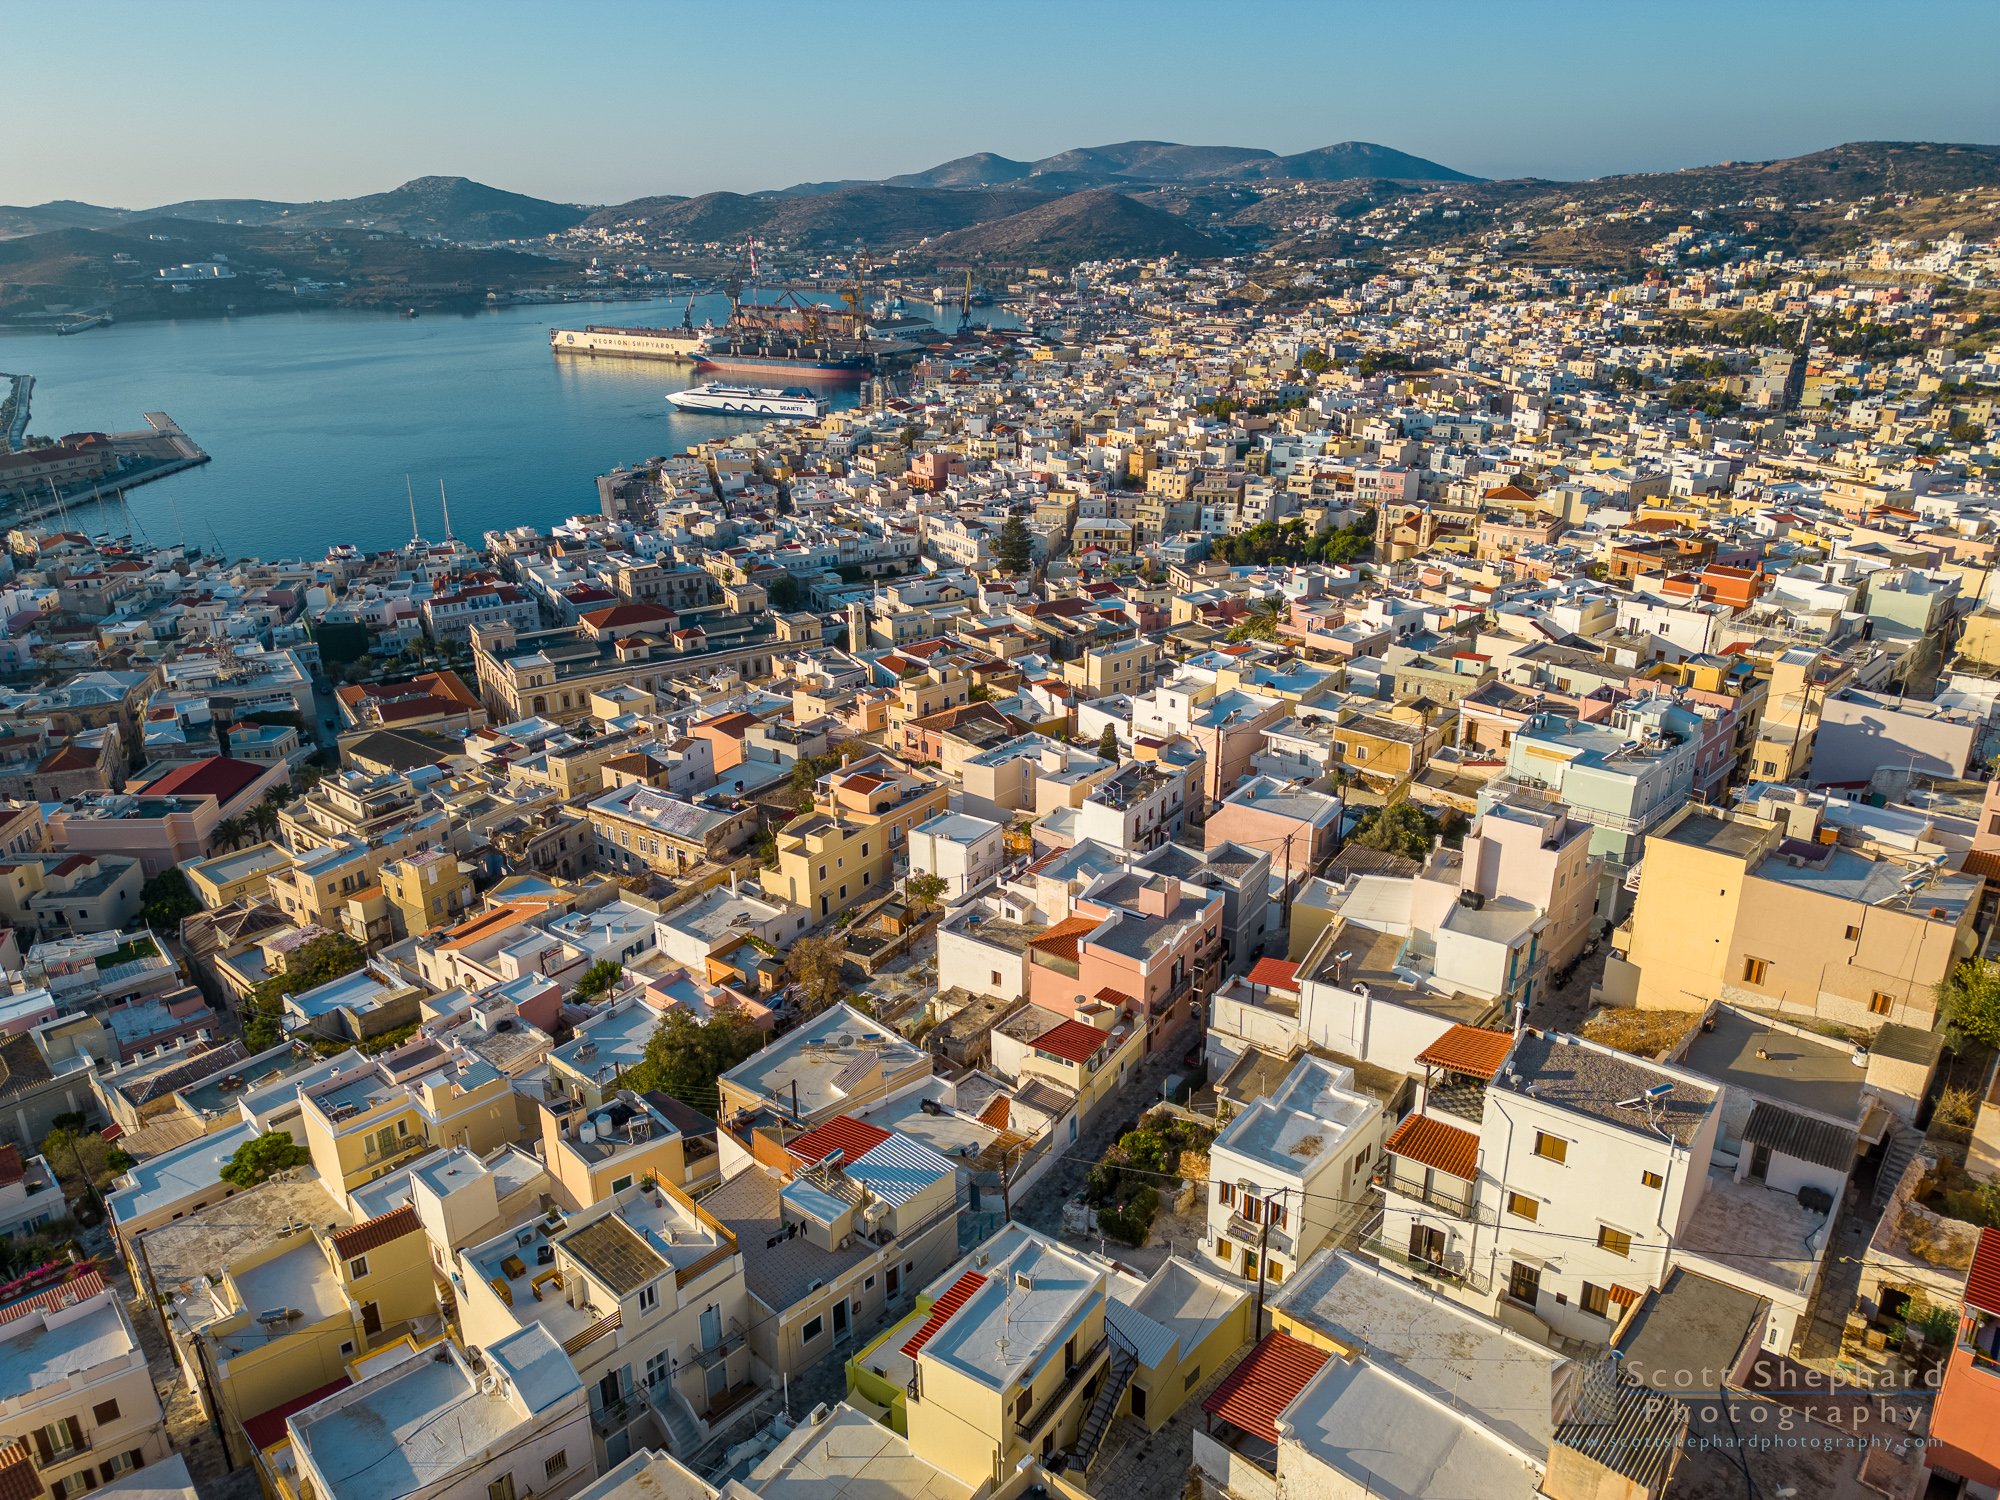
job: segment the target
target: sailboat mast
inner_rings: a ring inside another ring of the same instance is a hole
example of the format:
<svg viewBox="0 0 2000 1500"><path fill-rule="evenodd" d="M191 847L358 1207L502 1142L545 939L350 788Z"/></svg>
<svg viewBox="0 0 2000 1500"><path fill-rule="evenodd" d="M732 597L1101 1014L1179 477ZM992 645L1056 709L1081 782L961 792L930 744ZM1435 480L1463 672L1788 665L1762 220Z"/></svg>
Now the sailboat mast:
<svg viewBox="0 0 2000 1500"><path fill-rule="evenodd" d="M412 544L419 542L421 537L414 501L413 489L409 475L406 472L406 496L408 500L411 526L412 526Z"/></svg>
<svg viewBox="0 0 2000 1500"><path fill-rule="evenodd" d="M443 510L444 528L444 539L449 544L453 539L448 503L446 495L444 482L441 477L439 481L441 505Z"/></svg>

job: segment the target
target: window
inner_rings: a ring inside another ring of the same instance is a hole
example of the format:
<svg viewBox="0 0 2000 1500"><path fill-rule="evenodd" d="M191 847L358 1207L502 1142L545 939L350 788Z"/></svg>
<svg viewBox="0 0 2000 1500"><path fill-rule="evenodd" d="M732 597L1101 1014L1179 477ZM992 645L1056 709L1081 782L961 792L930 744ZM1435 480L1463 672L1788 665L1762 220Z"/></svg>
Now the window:
<svg viewBox="0 0 2000 1500"><path fill-rule="evenodd" d="M1024 1388L1019 1393L1016 1401L1015 1412L1017 1421L1025 1420L1029 1412L1032 1398L1032 1393L1030 1389Z"/></svg>
<svg viewBox="0 0 2000 1500"><path fill-rule="evenodd" d="M1766 981L1769 964L1767 960L1747 956L1744 962L1742 978L1744 983L1762 986Z"/></svg>
<svg viewBox="0 0 2000 1500"><path fill-rule="evenodd" d="M1189 1371L1184 1382L1184 1391L1191 1391L1198 1384L1201 1377L1201 1368L1197 1366Z"/></svg>
<svg viewBox="0 0 2000 1500"><path fill-rule="evenodd" d="M824 1320L822 1316L816 1315L805 1323L801 1331L802 1342L810 1343L820 1337L824 1330Z"/></svg>
<svg viewBox="0 0 2000 1500"><path fill-rule="evenodd" d="M871 1274L864 1279L864 1292L872 1291L876 1284L876 1277Z"/></svg>
<svg viewBox="0 0 2000 1500"><path fill-rule="evenodd" d="M368 1258L364 1255L355 1257L349 1261L348 1268L350 1279L360 1279L366 1277L369 1273Z"/></svg>
<svg viewBox="0 0 2000 1500"><path fill-rule="evenodd" d="M116 1455L101 1466L102 1477L106 1483L122 1475L136 1470L140 1465L140 1450L132 1450Z"/></svg>
<svg viewBox="0 0 2000 1500"><path fill-rule="evenodd" d="M633 1177L628 1174L613 1180L610 1188L613 1193L620 1192L632 1186Z"/></svg>
<svg viewBox="0 0 2000 1500"><path fill-rule="evenodd" d="M638 1306L641 1313L653 1311L658 1306L658 1285L650 1284L641 1288L638 1295Z"/></svg>
<svg viewBox="0 0 2000 1500"><path fill-rule="evenodd" d="M489 1500L516 1500L512 1473L502 1475L487 1485Z"/></svg>
<svg viewBox="0 0 2000 1500"><path fill-rule="evenodd" d="M545 1478L552 1480L566 1471L568 1463L566 1449L551 1455L545 1462Z"/></svg>
<svg viewBox="0 0 2000 1500"><path fill-rule="evenodd" d="M1886 992L1876 991L1871 994L1868 1008L1873 1015L1887 1015L1891 1013L1894 1003L1894 997Z"/></svg>
<svg viewBox="0 0 2000 1500"><path fill-rule="evenodd" d="M1642 1185L1648 1188L1657 1189L1663 1186L1664 1180L1662 1174L1648 1170L1642 1172Z"/></svg>
<svg viewBox="0 0 2000 1500"><path fill-rule="evenodd" d="M1580 1304L1584 1312L1600 1317L1609 1317L1609 1289L1586 1282L1583 1286Z"/></svg>
<svg viewBox="0 0 2000 1500"><path fill-rule="evenodd" d="M1533 1155L1558 1163L1565 1163L1568 1143L1565 1139L1557 1137L1542 1131L1537 1131L1534 1138Z"/></svg>
<svg viewBox="0 0 2000 1500"><path fill-rule="evenodd" d="M97 1425L104 1425L118 1420L120 1411L117 1401L113 1399L96 1404L93 1409L93 1422Z"/></svg>
<svg viewBox="0 0 2000 1500"><path fill-rule="evenodd" d="M56 1483L51 1489L52 1500L73 1500L73 1497L86 1493L93 1487L93 1481L89 1469L84 1469Z"/></svg>
<svg viewBox="0 0 2000 1500"><path fill-rule="evenodd" d="M355 1344L351 1341L343 1341L340 1346L340 1352L343 1357L347 1357L352 1356L355 1352Z"/></svg>
<svg viewBox="0 0 2000 1500"><path fill-rule="evenodd" d="M1632 1236L1628 1233L1600 1224L1597 1237L1598 1247L1625 1258L1630 1255L1632 1244Z"/></svg>
<svg viewBox="0 0 2000 1500"><path fill-rule="evenodd" d="M1515 1260L1512 1264L1508 1285L1508 1295L1515 1300L1532 1306L1539 1298L1539 1268Z"/></svg>
<svg viewBox="0 0 2000 1500"><path fill-rule="evenodd" d="M1850 924L1845 927L1845 939L1848 941L1854 941L1859 939L1860 935L1860 927L1857 925Z"/></svg>
<svg viewBox="0 0 2000 1500"><path fill-rule="evenodd" d="M1004 983L1002 974L998 971L991 971L990 983L994 986L999 987Z"/></svg>
<svg viewBox="0 0 2000 1500"><path fill-rule="evenodd" d="M1508 1192L1506 1202L1507 1212L1532 1222L1538 1219L1539 1201L1520 1193Z"/></svg>
<svg viewBox="0 0 2000 1500"><path fill-rule="evenodd" d="M648 1359L644 1368L644 1383L650 1388L658 1385L669 1377L671 1370L671 1353L662 1352L652 1356Z"/></svg>

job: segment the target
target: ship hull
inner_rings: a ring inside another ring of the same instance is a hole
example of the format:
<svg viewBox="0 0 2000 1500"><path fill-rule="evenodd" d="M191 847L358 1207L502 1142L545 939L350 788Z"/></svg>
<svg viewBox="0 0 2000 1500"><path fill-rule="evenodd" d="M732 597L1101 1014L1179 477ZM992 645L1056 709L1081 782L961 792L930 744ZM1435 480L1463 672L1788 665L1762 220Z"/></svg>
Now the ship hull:
<svg viewBox="0 0 2000 1500"><path fill-rule="evenodd" d="M827 380L864 380L869 374L868 366L857 360L790 359L780 356L740 355L717 351L704 354L695 359L696 370L703 373L758 374L791 378L803 377Z"/></svg>

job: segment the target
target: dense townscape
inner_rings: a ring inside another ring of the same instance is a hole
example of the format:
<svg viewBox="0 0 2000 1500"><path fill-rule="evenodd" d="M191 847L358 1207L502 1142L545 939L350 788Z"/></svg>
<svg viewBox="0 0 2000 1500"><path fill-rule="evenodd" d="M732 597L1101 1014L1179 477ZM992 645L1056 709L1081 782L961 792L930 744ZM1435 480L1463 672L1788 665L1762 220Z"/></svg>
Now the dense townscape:
<svg viewBox="0 0 2000 1500"><path fill-rule="evenodd" d="M1085 1500L1089 1497L1926 1495L2000 1484L2000 831L1999 241L1985 228L1877 232L1858 201L1846 250L1801 253L1756 231L1756 205L1623 215L1633 268L1536 262L1507 222L1442 243L1400 202L1341 219L1371 262L1277 251L984 273L1020 326L941 333L842 406L598 475L598 509L557 523L271 562L23 523L0 565L0 1275L0 1496L71 1500L91 1490L278 1500Z"/></svg>

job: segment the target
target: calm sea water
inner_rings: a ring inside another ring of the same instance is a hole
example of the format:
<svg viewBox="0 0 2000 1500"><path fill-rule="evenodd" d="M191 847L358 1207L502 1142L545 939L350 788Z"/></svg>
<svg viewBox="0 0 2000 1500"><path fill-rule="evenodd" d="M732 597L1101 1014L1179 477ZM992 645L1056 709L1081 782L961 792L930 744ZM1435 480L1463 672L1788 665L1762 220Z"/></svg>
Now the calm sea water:
<svg viewBox="0 0 2000 1500"><path fill-rule="evenodd" d="M408 475L426 535L442 536L438 481L448 490L453 528L462 538L521 523L545 525L597 507L594 478L609 468L755 427L749 419L679 414L663 396L696 381L687 367L651 361L557 358L547 348L548 327L583 323L678 324L683 300L518 307L464 314L426 313L418 319L336 310L118 325L70 336L0 334L0 371L34 374L32 433L139 429L146 411L164 411L211 454L212 463L130 491L130 518L109 507L71 512L71 524L91 530L138 531L156 543L181 540L233 556L314 557L343 541L367 548L397 546L409 538ZM725 321L725 299L696 299L694 321ZM852 405L860 396L852 383L823 388L835 405Z"/></svg>

